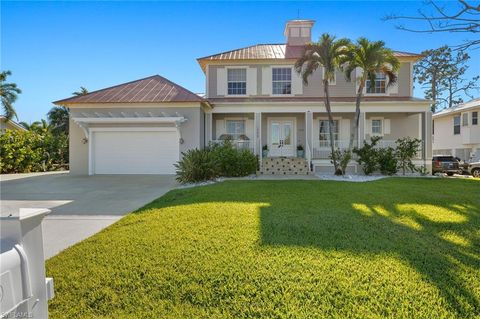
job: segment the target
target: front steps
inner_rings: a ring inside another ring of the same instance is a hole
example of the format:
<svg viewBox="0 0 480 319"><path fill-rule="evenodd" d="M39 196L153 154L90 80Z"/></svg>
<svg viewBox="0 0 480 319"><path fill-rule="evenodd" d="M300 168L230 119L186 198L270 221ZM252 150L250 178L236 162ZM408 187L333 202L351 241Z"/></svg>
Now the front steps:
<svg viewBox="0 0 480 319"><path fill-rule="evenodd" d="M270 157L262 159L262 164L259 172L257 173L260 175L307 175L311 174L311 173L308 167L308 162L304 158L290 157Z"/></svg>

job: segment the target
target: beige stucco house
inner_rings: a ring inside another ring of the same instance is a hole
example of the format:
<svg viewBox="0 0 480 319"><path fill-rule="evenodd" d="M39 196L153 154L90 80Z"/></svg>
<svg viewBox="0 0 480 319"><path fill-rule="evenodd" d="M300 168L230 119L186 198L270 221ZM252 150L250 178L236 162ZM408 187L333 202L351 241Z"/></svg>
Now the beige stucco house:
<svg viewBox="0 0 480 319"><path fill-rule="evenodd" d="M480 105L480 98L461 104L456 107L442 110L433 115L433 155L453 155L465 161L474 160L480 160L480 127L479 123Z"/></svg>
<svg viewBox="0 0 480 319"><path fill-rule="evenodd" d="M26 129L22 126L16 122L12 120L8 120L5 116L0 116L0 134L3 134L4 131L8 129L9 130L21 130L25 131Z"/></svg>
<svg viewBox="0 0 480 319"><path fill-rule="evenodd" d="M239 147L251 149L264 162L263 156L270 158L296 158L299 145L304 149L305 165L308 171L331 171L327 124L322 85L322 71L318 70L310 80L309 85L305 85L293 69L294 63L302 55L304 43L310 42L314 20L294 20L288 22L284 30L286 44L260 44L199 58L198 63L205 74L206 94L201 97L159 76L144 79L56 102L71 108L70 142L71 172L77 174L174 173L173 163L179 159L182 151L192 148L200 148L209 143L229 138ZM383 137L381 146L393 145L396 139L409 136L421 139L423 144L415 160L415 164L431 166L431 114L428 101L413 97L413 64L421 55L396 51L401 63L397 84L387 88L386 79L378 76L373 89L366 90L362 106L358 144L376 134ZM356 81L347 82L339 70L330 88L335 124L335 144L340 148L346 148L353 124ZM361 171L353 161L348 168L351 173Z"/></svg>

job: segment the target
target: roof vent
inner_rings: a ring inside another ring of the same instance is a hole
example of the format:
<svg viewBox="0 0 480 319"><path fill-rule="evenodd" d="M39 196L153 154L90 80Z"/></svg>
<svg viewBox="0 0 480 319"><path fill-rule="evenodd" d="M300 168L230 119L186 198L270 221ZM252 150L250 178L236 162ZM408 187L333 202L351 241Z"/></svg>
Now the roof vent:
<svg viewBox="0 0 480 319"><path fill-rule="evenodd" d="M294 46L301 46L307 43L311 42L311 30L314 24L315 20L291 20L287 22L285 27L284 34L287 41L287 45Z"/></svg>

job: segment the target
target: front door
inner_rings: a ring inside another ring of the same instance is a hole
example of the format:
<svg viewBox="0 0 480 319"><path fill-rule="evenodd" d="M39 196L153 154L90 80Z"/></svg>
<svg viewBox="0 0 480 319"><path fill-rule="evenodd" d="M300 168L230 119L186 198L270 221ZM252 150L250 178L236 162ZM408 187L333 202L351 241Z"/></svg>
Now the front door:
<svg viewBox="0 0 480 319"><path fill-rule="evenodd" d="M275 157L284 156L291 157L295 156L295 151L294 120L275 120L271 119L269 127L269 157Z"/></svg>

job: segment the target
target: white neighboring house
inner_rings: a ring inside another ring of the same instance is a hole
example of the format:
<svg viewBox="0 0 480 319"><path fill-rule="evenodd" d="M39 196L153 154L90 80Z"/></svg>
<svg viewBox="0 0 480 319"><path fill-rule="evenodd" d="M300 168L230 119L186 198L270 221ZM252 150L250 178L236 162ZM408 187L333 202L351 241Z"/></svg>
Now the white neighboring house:
<svg viewBox="0 0 480 319"><path fill-rule="evenodd" d="M5 116L1 116L0 114L0 135L3 134L6 129L13 130L21 130L25 131L26 130L24 127L12 120L8 120Z"/></svg>
<svg viewBox="0 0 480 319"><path fill-rule="evenodd" d="M433 155L453 155L465 161L480 160L480 126L479 122L480 106L480 98L477 98L453 108L445 109L433 115Z"/></svg>

